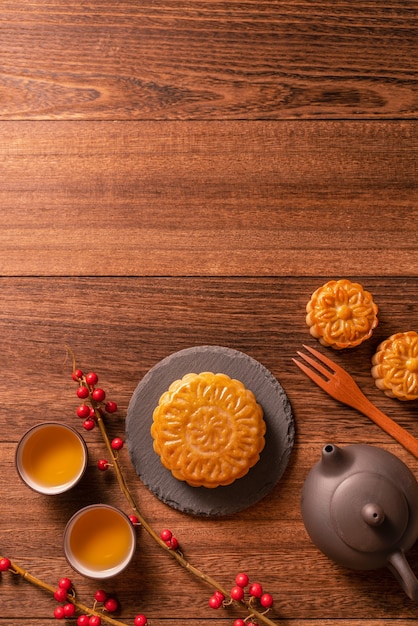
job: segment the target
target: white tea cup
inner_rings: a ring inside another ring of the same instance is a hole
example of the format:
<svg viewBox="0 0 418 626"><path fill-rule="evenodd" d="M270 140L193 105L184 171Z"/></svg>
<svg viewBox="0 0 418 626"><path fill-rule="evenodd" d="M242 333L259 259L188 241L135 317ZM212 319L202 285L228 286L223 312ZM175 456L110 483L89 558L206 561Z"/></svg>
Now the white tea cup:
<svg viewBox="0 0 418 626"><path fill-rule="evenodd" d="M15 458L17 470L23 481L32 489L42 494L53 495L62 493L70 489L79 482L85 471L88 459L87 447L81 435L73 428L59 422L45 422L34 426L25 433L18 444Z"/></svg>
<svg viewBox="0 0 418 626"><path fill-rule="evenodd" d="M64 533L64 552L68 562L75 571L85 576L96 579L105 579L116 575L126 568L132 558L136 548L136 534L135 529L128 516L120 510L112 506L104 504L94 504L81 509L71 517L66 526Z"/></svg>

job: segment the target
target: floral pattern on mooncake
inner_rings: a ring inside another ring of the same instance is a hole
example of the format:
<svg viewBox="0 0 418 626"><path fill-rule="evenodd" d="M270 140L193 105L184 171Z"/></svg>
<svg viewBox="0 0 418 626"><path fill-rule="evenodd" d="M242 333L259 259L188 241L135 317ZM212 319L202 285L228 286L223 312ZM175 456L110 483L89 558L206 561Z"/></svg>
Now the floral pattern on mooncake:
<svg viewBox="0 0 418 626"><path fill-rule="evenodd" d="M374 302L371 294L359 284L345 279L329 281L313 293L306 307L307 314L306 321L312 336L319 340L322 345L331 347L335 349L351 348L357 346L370 337L378 322L377 314L378 308Z"/></svg>
<svg viewBox="0 0 418 626"><path fill-rule="evenodd" d="M385 340L379 345L372 359L373 366L371 371L377 387L390 397L397 398L400 400L414 400L418 399L418 333L414 331L396 333Z"/></svg>
<svg viewBox="0 0 418 626"><path fill-rule="evenodd" d="M155 452L159 455L162 463L179 480L186 481L190 486L213 488L231 483L245 475L258 462L260 453L264 447L266 427L261 406L256 401L254 394L239 381L221 373L204 372L199 374L190 373L172 383L169 388L161 397L154 411L151 432Z"/></svg>

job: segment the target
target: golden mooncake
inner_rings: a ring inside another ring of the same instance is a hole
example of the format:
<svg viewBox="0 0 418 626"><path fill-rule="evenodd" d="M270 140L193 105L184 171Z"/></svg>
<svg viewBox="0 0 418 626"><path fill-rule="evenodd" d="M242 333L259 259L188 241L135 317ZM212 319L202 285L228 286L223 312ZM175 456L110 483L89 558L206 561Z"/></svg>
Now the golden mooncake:
<svg viewBox="0 0 418 626"><path fill-rule="evenodd" d="M360 344L371 336L374 329L378 323L378 307L374 302L371 294L359 284L345 279L329 281L313 293L306 307L306 322L309 327L311 335L317 339L322 345L336 349L352 348Z"/></svg>
<svg viewBox="0 0 418 626"><path fill-rule="evenodd" d="M172 383L167 391L160 397L159 402L153 413L153 422L151 428L154 450L159 456L162 463L178 480L185 481L191 486L213 488L223 485L228 485L245 475L258 461L260 453L264 447L266 427L263 417L263 411L252 392L245 387L241 382L221 373L204 372L199 374L190 373Z"/></svg>
<svg viewBox="0 0 418 626"><path fill-rule="evenodd" d="M383 391L387 396L404 400L414 400L418 399L418 333L413 331L395 333L387 339L380 343L372 359L373 366L371 372L377 387Z"/></svg>

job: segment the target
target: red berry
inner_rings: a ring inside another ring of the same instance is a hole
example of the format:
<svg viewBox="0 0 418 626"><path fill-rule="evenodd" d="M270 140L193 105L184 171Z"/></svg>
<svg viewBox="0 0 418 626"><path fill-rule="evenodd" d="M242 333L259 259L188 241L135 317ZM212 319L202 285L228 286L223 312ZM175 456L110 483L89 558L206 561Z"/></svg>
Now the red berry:
<svg viewBox="0 0 418 626"><path fill-rule="evenodd" d="M231 589L230 594L230 595L233 600L240 601L244 598L245 593L243 588L239 586L236 586Z"/></svg>
<svg viewBox="0 0 418 626"><path fill-rule="evenodd" d="M97 388L93 390L92 394L92 398L97 402L102 402L105 398L106 395L104 390L100 388Z"/></svg>
<svg viewBox="0 0 418 626"><path fill-rule="evenodd" d="M111 445L112 449L116 450L120 450L123 446L124 444L123 440L119 437L117 437L112 440Z"/></svg>
<svg viewBox="0 0 418 626"><path fill-rule="evenodd" d="M83 377L83 373L82 370L78 369L77 369L73 371L72 375L72 379L77 382Z"/></svg>
<svg viewBox="0 0 418 626"><path fill-rule="evenodd" d="M98 381L98 377L96 373L92 372L91 372L87 374L85 378L87 384L91 386L92 386L96 385Z"/></svg>
<svg viewBox="0 0 418 626"><path fill-rule="evenodd" d="M139 520L137 516L135 515L129 515L129 518L132 524L135 525L139 525Z"/></svg>
<svg viewBox="0 0 418 626"><path fill-rule="evenodd" d="M119 604L117 600L113 598L110 598L106 600L104 604L104 608L109 612L115 612L119 608Z"/></svg>
<svg viewBox="0 0 418 626"><path fill-rule="evenodd" d="M89 417L90 415L90 407L89 407L86 405L82 405L77 408L77 416L83 419L85 419Z"/></svg>
<svg viewBox="0 0 418 626"><path fill-rule="evenodd" d="M172 537L172 532L168 529L163 529L160 533L160 538L164 541L170 541L170 540Z"/></svg>
<svg viewBox="0 0 418 626"><path fill-rule="evenodd" d="M61 606L59 606L55 608L54 613L54 617L57 619L64 619L65 617L64 608Z"/></svg>
<svg viewBox="0 0 418 626"><path fill-rule="evenodd" d="M242 619L239 618L234 621L233 626L246 626L246 622Z"/></svg>
<svg viewBox="0 0 418 626"><path fill-rule="evenodd" d="M269 608L273 606L273 598L271 594L267 593L264 593L260 598L260 604L265 608Z"/></svg>
<svg viewBox="0 0 418 626"><path fill-rule="evenodd" d="M111 413L113 413L117 411L117 404L113 401L109 401L105 404L105 408L106 412Z"/></svg>
<svg viewBox="0 0 418 626"><path fill-rule="evenodd" d="M53 595L54 595L54 599L58 601L58 602L62 602L66 600L67 598L67 591L66 589L62 587L58 587L58 589L56 589Z"/></svg>
<svg viewBox="0 0 418 626"><path fill-rule="evenodd" d="M100 459L97 463L98 470L105 471L109 468L109 464L107 460L105 459Z"/></svg>
<svg viewBox="0 0 418 626"><path fill-rule="evenodd" d="M147 620L146 616L142 614L138 614L134 619L134 626L146 626L147 624Z"/></svg>
<svg viewBox="0 0 418 626"><path fill-rule="evenodd" d="M251 596L258 598L260 598L261 597L263 592L261 584L256 582L257 583L252 583L249 588L249 592Z"/></svg>
<svg viewBox="0 0 418 626"><path fill-rule="evenodd" d="M89 626L101 626L101 618L98 616L94 615L89 618Z"/></svg>
<svg viewBox="0 0 418 626"><path fill-rule="evenodd" d="M58 581L58 586L67 590L71 589L72 585L72 583L70 579L66 577L63 578Z"/></svg>
<svg viewBox="0 0 418 626"><path fill-rule="evenodd" d="M96 591L95 596L94 596L96 601L102 603L106 601L107 597L107 595L105 591L100 589Z"/></svg>
<svg viewBox="0 0 418 626"><path fill-rule="evenodd" d="M218 596L214 594L209 600L209 606L214 609L219 609L222 604L222 599Z"/></svg>
<svg viewBox="0 0 418 626"><path fill-rule="evenodd" d="M77 617L77 626L89 626L89 616L84 614Z"/></svg>
<svg viewBox="0 0 418 626"><path fill-rule="evenodd" d="M169 548L173 550L177 550L179 546L179 543L176 537L172 536L172 537L170 540L166 541L166 544Z"/></svg>
<svg viewBox="0 0 418 626"><path fill-rule="evenodd" d="M94 429L95 425L96 425L95 420L89 417L83 422L83 426L85 430L89 431L93 429Z"/></svg>
<svg viewBox="0 0 418 626"><path fill-rule="evenodd" d="M88 398L89 394L89 391L87 387L83 386L79 386L76 393L77 393L77 395L80 399L84 399Z"/></svg>
<svg viewBox="0 0 418 626"><path fill-rule="evenodd" d="M225 598L224 594L221 591L217 590L216 589L213 595L221 600L221 602L223 602Z"/></svg>
<svg viewBox="0 0 418 626"><path fill-rule="evenodd" d="M64 616L67 617L72 617L75 613L75 608L74 604L70 603L68 603L63 606Z"/></svg>
<svg viewBox="0 0 418 626"><path fill-rule="evenodd" d="M0 559L0 571L7 571L11 566L11 562L8 558L4 557Z"/></svg>
<svg viewBox="0 0 418 626"><path fill-rule="evenodd" d="M243 587L243 588L247 586L249 582L249 578L247 574L245 573L238 573L235 579L236 584L241 587Z"/></svg>

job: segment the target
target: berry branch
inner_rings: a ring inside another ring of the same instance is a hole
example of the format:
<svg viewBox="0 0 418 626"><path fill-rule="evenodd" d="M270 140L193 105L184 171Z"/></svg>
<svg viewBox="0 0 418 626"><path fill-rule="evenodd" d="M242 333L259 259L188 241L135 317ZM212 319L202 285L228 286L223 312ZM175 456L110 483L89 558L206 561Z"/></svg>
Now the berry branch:
<svg viewBox="0 0 418 626"><path fill-rule="evenodd" d="M126 626L125 624L113 618L104 611L111 612L116 611L119 606L118 602L113 598L108 597L102 590L96 592L94 607L89 607L78 601L71 581L67 578L62 578L58 583L58 587L53 586L36 577L14 562L7 558L0 556L0 572L8 571L13 574L18 575L28 582L52 594L57 601L64 603L57 606L54 612L55 619L61 619L73 617L77 610L80 614L77 619L77 626L101 626L103 621L114 626ZM135 617L134 626L146 626L147 622L145 616L140 614ZM95 609L98 602L103 602L103 609L100 611Z"/></svg>
<svg viewBox="0 0 418 626"><path fill-rule="evenodd" d="M75 356L72 350L67 346L73 362L72 378L78 385L77 396L85 401L77 410L78 417L85 418L83 425L87 430L91 430L97 424L111 459L111 463L102 458L97 465L102 471L113 467L120 487L134 513L130 520L134 523L140 524L159 545L186 570L216 590L208 604L214 608L226 607L235 602L246 608L249 614L245 620L235 620L235 626L257 626L257 622L251 620L255 619L269 626L277 626L266 615L273 605L273 597L269 594L263 594L261 585L257 583L250 585L249 590L250 596L249 600L245 600L244 587L249 583L242 585L243 578L240 583L238 576L247 576L241 574L236 577L236 586L229 592L213 578L191 564L184 556L179 547L178 541L168 529L164 530L158 535L142 515L127 485L119 462L118 453L124 443L120 437L110 440L104 423L102 406L106 396L103 389L96 387L98 380L97 374L93 372L84 375L82 371L77 368ZM106 402L103 407L107 413L114 413L117 409L116 402ZM85 403L89 401L90 407Z"/></svg>

